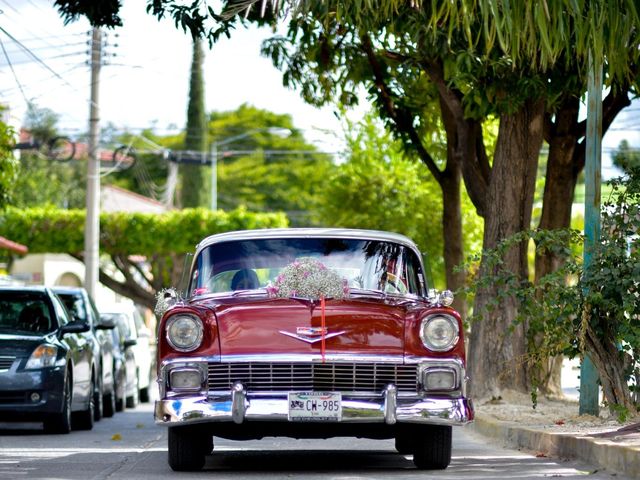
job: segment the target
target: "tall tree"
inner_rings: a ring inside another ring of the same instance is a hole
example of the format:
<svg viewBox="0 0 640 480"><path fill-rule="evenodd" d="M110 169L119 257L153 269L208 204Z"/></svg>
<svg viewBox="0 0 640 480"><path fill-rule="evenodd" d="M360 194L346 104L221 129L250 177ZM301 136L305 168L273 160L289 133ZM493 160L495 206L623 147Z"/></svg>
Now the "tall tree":
<svg viewBox="0 0 640 480"><path fill-rule="evenodd" d="M334 152L320 152L305 140L303 132L294 127L292 119L289 115L278 114L244 104L234 111L211 112L209 123L209 134L211 139L218 142L218 203L225 211L243 205L253 211L284 211L294 226L310 226L318 223L316 212L318 203L327 179L334 167Z"/></svg>
<svg viewBox="0 0 640 480"><path fill-rule="evenodd" d="M202 153L205 159L207 144L207 126L205 106L205 92L202 66L204 58L201 40L194 38L191 71L185 142L184 146L186 150ZM209 199L208 192L206 186L204 169L199 165L183 164L181 168L182 172L181 176L180 203L183 208L204 206Z"/></svg>
<svg viewBox="0 0 640 480"><path fill-rule="evenodd" d="M640 168L640 151L636 148L632 148L627 140L622 140L619 145L617 150L613 154L613 164L628 174L634 170Z"/></svg>

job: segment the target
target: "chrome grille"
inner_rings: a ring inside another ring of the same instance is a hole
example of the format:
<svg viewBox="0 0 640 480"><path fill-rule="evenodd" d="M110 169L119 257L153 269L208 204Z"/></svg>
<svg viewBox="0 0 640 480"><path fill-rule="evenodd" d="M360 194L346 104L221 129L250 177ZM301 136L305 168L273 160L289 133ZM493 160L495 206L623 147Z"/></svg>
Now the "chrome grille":
<svg viewBox="0 0 640 480"><path fill-rule="evenodd" d="M251 362L247 363L208 363L208 382L209 390L229 390L235 382L241 382L248 391L331 391L354 392L379 392L389 384L395 384L399 391L417 392L417 366L385 363L282 363Z"/></svg>
<svg viewBox="0 0 640 480"><path fill-rule="evenodd" d="M11 367L16 357L12 356L0 356L0 371L8 371Z"/></svg>

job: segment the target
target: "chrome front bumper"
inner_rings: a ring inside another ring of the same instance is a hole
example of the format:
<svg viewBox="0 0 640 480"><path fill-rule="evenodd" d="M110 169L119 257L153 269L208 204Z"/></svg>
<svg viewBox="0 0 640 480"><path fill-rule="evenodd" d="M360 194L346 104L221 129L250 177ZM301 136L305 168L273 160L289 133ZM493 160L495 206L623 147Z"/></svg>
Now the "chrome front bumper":
<svg viewBox="0 0 640 480"><path fill-rule="evenodd" d="M230 395L209 396L177 397L156 401L154 413L156 424L171 426L215 422L233 422L237 424L254 421L273 422L289 422L287 393L246 393L241 384L236 384ZM471 400L464 398L419 398L398 396L396 389L390 384L378 398L342 395L342 423L385 423L389 425L401 422L448 425L463 425L473 420L474 413Z"/></svg>

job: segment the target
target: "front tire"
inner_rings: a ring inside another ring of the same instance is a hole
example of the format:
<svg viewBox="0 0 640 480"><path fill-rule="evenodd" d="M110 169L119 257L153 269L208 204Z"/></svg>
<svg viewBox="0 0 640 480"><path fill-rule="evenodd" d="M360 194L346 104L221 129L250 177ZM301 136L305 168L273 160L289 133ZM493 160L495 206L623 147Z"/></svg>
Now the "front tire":
<svg viewBox="0 0 640 480"><path fill-rule="evenodd" d="M114 390L104 395L103 399L104 407L104 417L113 417L116 411L116 400L115 385Z"/></svg>
<svg viewBox="0 0 640 480"><path fill-rule="evenodd" d="M131 396L127 396L126 399L126 408L134 408L138 405L139 401L138 391L137 386Z"/></svg>
<svg viewBox="0 0 640 480"><path fill-rule="evenodd" d="M168 462L173 471L196 471L201 470L205 463L205 457L213 450L213 440L211 435L206 435L189 428L181 427L169 427L168 432Z"/></svg>
<svg viewBox="0 0 640 480"><path fill-rule="evenodd" d="M63 387L63 403L61 412L49 415L45 420L43 425L45 433L70 434L72 425L71 416L71 385L70 387L71 376L68 374Z"/></svg>
<svg viewBox="0 0 640 480"><path fill-rule="evenodd" d="M103 388L98 385L94 392L94 422L100 421L104 415L104 411L103 394L102 392Z"/></svg>
<svg viewBox="0 0 640 480"><path fill-rule="evenodd" d="M451 462L452 440L452 427L439 425L426 425L417 430L414 437L413 458L414 463L419 470L439 470L446 469Z"/></svg>
<svg viewBox="0 0 640 480"><path fill-rule="evenodd" d="M149 387L147 387L139 389L139 399L141 403L148 403L150 400Z"/></svg>
<svg viewBox="0 0 640 480"><path fill-rule="evenodd" d="M89 401L86 409L82 411L75 414L75 423L74 428L80 430L92 430L94 425L95 411L95 400L94 387L95 383L93 377L90 386L90 391L92 392L89 396Z"/></svg>

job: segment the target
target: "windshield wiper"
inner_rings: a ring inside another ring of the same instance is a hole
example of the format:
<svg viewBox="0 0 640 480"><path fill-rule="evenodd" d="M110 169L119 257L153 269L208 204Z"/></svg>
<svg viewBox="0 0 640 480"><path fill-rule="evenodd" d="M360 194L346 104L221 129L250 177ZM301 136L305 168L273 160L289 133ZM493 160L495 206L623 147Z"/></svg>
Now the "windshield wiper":
<svg viewBox="0 0 640 480"><path fill-rule="evenodd" d="M387 298L388 294L382 291L378 290L359 288L349 287L349 293L358 295L363 296L374 296L377 298Z"/></svg>

